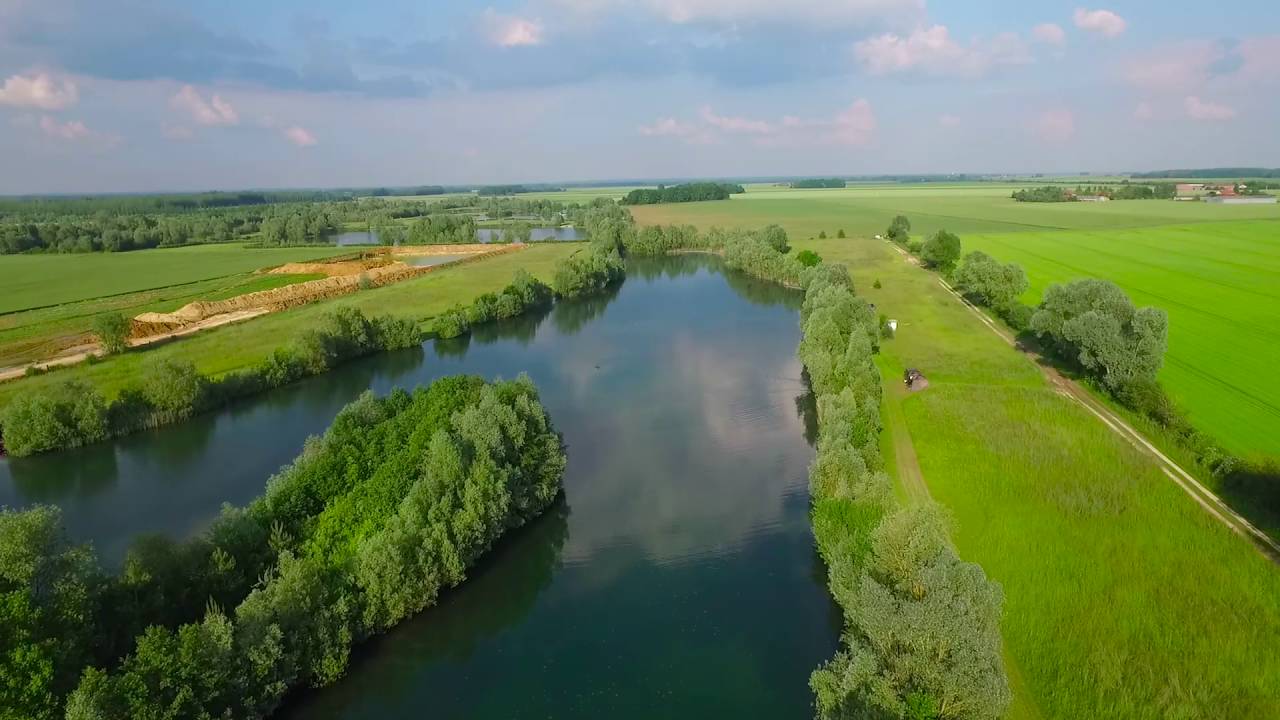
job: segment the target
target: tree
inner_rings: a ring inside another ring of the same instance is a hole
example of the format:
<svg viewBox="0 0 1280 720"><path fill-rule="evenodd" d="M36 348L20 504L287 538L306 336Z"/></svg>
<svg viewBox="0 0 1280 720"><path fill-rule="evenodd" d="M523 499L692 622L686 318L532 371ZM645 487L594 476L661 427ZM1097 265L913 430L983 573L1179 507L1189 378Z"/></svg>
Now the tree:
<svg viewBox="0 0 1280 720"><path fill-rule="evenodd" d="M160 411L177 415L184 415L193 411L199 401L205 385L205 379L199 375L191 362L166 358L149 360L144 366L143 374L145 381L142 390L143 397L155 408Z"/></svg>
<svg viewBox="0 0 1280 720"><path fill-rule="evenodd" d="M127 349L131 328L131 323L123 314L116 312L98 315L94 320L94 333L98 338L106 354L117 354Z"/></svg>
<svg viewBox="0 0 1280 720"><path fill-rule="evenodd" d="M975 251L965 255L954 275L955 285L980 304L995 308L1002 308L1013 302L1026 291L1029 286L1025 273L1019 265L1012 263L1003 265L988 255L980 251Z"/></svg>
<svg viewBox="0 0 1280 720"><path fill-rule="evenodd" d="M1047 289L1042 303L1031 318L1030 327L1058 354L1077 363L1114 391L1137 379L1154 379L1162 365L1167 345L1168 321L1165 312L1157 308L1135 309L1127 295L1112 282L1095 279L1074 281L1066 285L1054 284Z"/></svg>
<svg viewBox="0 0 1280 720"><path fill-rule="evenodd" d="M785 254L790 250L788 236L785 230L776 224L772 224L765 227L761 232L762 237L773 249L779 253Z"/></svg>
<svg viewBox="0 0 1280 720"><path fill-rule="evenodd" d="M939 230L926 241L920 250L921 257L927 266L945 273L950 272L960 258L961 252L961 242L958 236L945 230Z"/></svg>
<svg viewBox="0 0 1280 720"><path fill-rule="evenodd" d="M894 217L885 233L885 237L898 244L904 246L909 242L911 225L909 219L905 216L899 215Z"/></svg>
<svg viewBox="0 0 1280 720"><path fill-rule="evenodd" d="M800 252L796 255L796 259L803 267L808 268L816 266L822 262L821 256L812 250L805 250Z"/></svg>

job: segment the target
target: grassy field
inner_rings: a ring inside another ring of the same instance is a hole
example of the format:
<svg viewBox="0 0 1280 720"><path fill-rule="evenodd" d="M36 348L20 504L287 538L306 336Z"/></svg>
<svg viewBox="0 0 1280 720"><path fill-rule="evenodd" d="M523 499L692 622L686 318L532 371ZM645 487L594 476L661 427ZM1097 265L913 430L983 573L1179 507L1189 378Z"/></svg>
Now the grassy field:
<svg viewBox="0 0 1280 720"><path fill-rule="evenodd" d="M795 234L805 238L824 232L833 237L840 228L851 235L868 236L883 232L894 215L905 214L913 223L912 235L922 237L943 228L961 234L1051 231L1071 229L1109 229L1247 219L1280 219L1280 205L1232 206L1164 201L1122 201L1107 203L1017 203L1008 196L1013 189L1026 186L983 184L979 185L865 186L825 190L796 190L752 187L748 193L723 201L635 207L632 211L641 222L661 224L697 222L725 227L758 227L773 221L784 225Z"/></svg>
<svg viewBox="0 0 1280 720"><path fill-rule="evenodd" d="M236 275L125 294L21 311L0 315L0 368L17 366L54 356L62 350L92 341L89 333L97 315L119 312L129 317L145 312L170 312L194 300L220 300L251 292L271 289L322 277L322 275L294 274L285 275L242 273Z"/></svg>
<svg viewBox="0 0 1280 720"><path fill-rule="evenodd" d="M193 362L200 372L214 376L251 366L313 325L316 317L324 311L343 305L357 306L367 314L389 314L424 321L457 303L468 303L481 293L499 290L510 282L516 270L522 268L550 283L556 262L583 248L577 243L533 245L524 250L450 268L400 283L268 315L243 323L221 327L177 341L109 358L92 365L84 364L38 376L0 384L0 407L5 406L15 394L72 378L84 379L99 387L109 399L125 387L137 382L143 361L152 357L169 357Z"/></svg>
<svg viewBox="0 0 1280 720"><path fill-rule="evenodd" d="M1025 300L1034 304L1047 284L1084 277L1108 278L1123 287L1139 305L1153 305L1167 310L1170 320L1170 347L1161 379L1199 427L1208 428L1229 450L1243 455L1280 457L1280 383L1272 367L1280 341L1280 222L1255 221L1186 225L1124 230L966 235L962 240L967 249L980 249L1000 259L1019 262L1027 272L1032 287Z"/></svg>
<svg viewBox="0 0 1280 720"><path fill-rule="evenodd" d="M275 248L247 249L239 244L217 244L116 253L17 255L0 256L0 315L17 311L143 291L235 275L294 261L303 261L339 255L350 251L342 248Z"/></svg>
<svg viewBox="0 0 1280 720"><path fill-rule="evenodd" d="M1270 717L1280 714L1280 660L1271 650L1280 639L1280 572L1245 541L1211 519L1151 462L1077 405L1053 391L1034 364L993 335L937 284L932 275L908 265L885 243L864 239L794 241L831 261L848 263L861 294L900 322L898 338L886 342L879 362L886 384L897 385L905 366L924 368L932 384L928 390L901 398L890 430L907 432L930 494L950 510L956 520L955 540L962 557L977 562L1004 587L1006 599L1003 629L1015 697L1011 718L1165 718ZM703 226L778 221L796 235L809 235L811 225L768 214L737 223L723 223L714 210L702 218L682 206L685 218Z"/></svg>

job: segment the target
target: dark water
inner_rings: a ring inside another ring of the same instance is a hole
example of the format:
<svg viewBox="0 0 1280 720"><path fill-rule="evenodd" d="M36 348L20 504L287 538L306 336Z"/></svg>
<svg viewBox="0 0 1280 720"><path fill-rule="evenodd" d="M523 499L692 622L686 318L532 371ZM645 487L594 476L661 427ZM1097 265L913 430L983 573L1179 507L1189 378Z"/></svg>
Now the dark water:
<svg viewBox="0 0 1280 720"><path fill-rule="evenodd" d="M530 241L536 242L549 241L575 241L587 239L584 231L572 227L536 227L531 230ZM337 246L354 246L379 245L378 233L371 231L352 231L336 234L333 239ZM501 241L504 230L492 228L481 228L476 230L476 241L482 243Z"/></svg>
<svg viewBox="0 0 1280 720"><path fill-rule="evenodd" d="M102 446L0 464L0 504L62 504L72 534L95 542L106 560L118 562L130 537L146 530L186 535L206 525L223 501L243 504L261 491L266 476L296 454L306 435L323 431L339 408L369 386L379 393L461 371L508 378L527 370L570 448L564 500L543 518L508 538L441 604L357 650L346 678L331 688L297 693L282 714L294 718L389 718L810 717L808 673L834 650L839 620L826 593L807 520L806 395L796 358L798 295L720 270L713 259L687 256L629 265L627 282L609 296L558 305L551 313L481 330L468 340L370 358L219 414Z"/></svg>
<svg viewBox="0 0 1280 720"><path fill-rule="evenodd" d="M577 241L586 239L585 231L572 227L534 227L530 233L530 242L557 241ZM479 228L476 232L477 241L483 243L500 241L504 233L502 229Z"/></svg>

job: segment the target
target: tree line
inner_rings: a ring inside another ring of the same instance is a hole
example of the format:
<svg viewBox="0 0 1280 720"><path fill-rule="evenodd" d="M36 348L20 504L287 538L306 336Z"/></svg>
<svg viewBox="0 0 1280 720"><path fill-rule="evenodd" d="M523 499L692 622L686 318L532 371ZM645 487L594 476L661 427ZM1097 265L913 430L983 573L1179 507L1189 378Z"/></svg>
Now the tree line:
<svg viewBox="0 0 1280 720"><path fill-rule="evenodd" d="M844 179L836 178L817 178L813 179L804 179L791 182L790 187L794 189L817 189L844 188L848 185Z"/></svg>
<svg viewBox="0 0 1280 720"><path fill-rule="evenodd" d="M740 194L746 191L741 185L709 182L698 182L669 186L660 186L655 189L638 189L630 191L620 202L624 205L639 205L725 200L732 194Z"/></svg>
<svg viewBox="0 0 1280 720"><path fill-rule="evenodd" d="M1035 202L1050 203L1079 201L1082 196L1097 196L1116 200L1172 199L1176 197L1176 183L1132 184L1126 181L1118 185L1078 185L1073 189L1064 186L1052 185L1016 190L1011 195L1012 199L1021 202Z"/></svg>
<svg viewBox="0 0 1280 720"><path fill-rule="evenodd" d="M504 534L522 526L549 508L560 492L565 463L564 447L528 378L491 385L476 377L454 376L411 392L396 390L381 399L367 392L340 412L324 436L311 438L297 459L268 481L264 493L244 508L227 507L207 531L181 544L161 537L141 538L131 547L120 575L104 574L89 547L70 543L54 507L0 512L0 630L6 652L0 655L0 704L8 718L67 719L262 717L275 710L290 689L329 685L344 674L353 645L434 604L442 591L463 582L469 569Z"/></svg>

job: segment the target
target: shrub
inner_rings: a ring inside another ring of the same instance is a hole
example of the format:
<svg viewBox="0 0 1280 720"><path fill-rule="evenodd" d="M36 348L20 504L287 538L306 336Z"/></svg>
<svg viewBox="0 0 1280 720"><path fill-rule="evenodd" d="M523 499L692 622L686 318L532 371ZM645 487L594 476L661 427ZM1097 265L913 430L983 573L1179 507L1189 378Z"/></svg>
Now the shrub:
<svg viewBox="0 0 1280 720"><path fill-rule="evenodd" d="M152 359L144 364L142 374L144 381L142 388L142 395L148 403L158 411L173 417L184 417L190 415L199 404L207 381L199 375L191 362L172 359Z"/></svg>
<svg viewBox="0 0 1280 720"><path fill-rule="evenodd" d="M433 320L430 331L438 337L446 339L458 337L466 333L469 329L468 315L464 307L456 304L454 307L438 316Z"/></svg>
<svg viewBox="0 0 1280 720"><path fill-rule="evenodd" d="M844 229L839 229L837 233L837 238L841 239L845 239L847 237Z"/></svg>
<svg viewBox="0 0 1280 720"><path fill-rule="evenodd" d="M891 241L901 245L906 246L910 239L909 233L911 226L909 219L902 215L899 215L894 217L885 233L885 237Z"/></svg>
<svg viewBox="0 0 1280 720"><path fill-rule="evenodd" d="M882 285L881 280L877 278L873 283L873 288L876 289L882 289Z"/></svg>
<svg viewBox="0 0 1280 720"><path fill-rule="evenodd" d="M98 315L94 320L93 331L106 354L116 354L122 352L128 348L128 341L131 330L131 323L123 314L116 312Z"/></svg>
<svg viewBox="0 0 1280 720"><path fill-rule="evenodd" d="M1027 290L1029 286L1025 273L1018 264L1002 264L981 251L975 251L965 255L953 277L956 286L977 303L988 307L999 308L1012 303Z"/></svg>
<svg viewBox="0 0 1280 720"><path fill-rule="evenodd" d="M374 340L375 345L385 350L395 350L413 347L421 344L422 339L417 322L407 318L397 318L390 316L378 316L372 320Z"/></svg>
<svg viewBox="0 0 1280 720"><path fill-rule="evenodd" d="M8 404L0 418L5 447L15 458L55 449L78 446L106 439L109 433L108 408L101 395L89 385L81 381L70 380L41 391L30 392L18 395Z"/></svg>
<svg viewBox="0 0 1280 720"><path fill-rule="evenodd" d="M939 230L928 239L920 249L919 253L926 266L945 273L950 272L960 258L961 252L961 243L959 237L945 230Z"/></svg>
<svg viewBox="0 0 1280 720"><path fill-rule="evenodd" d="M810 250L804 250L797 254L795 260L802 266L806 268L811 268L816 266L822 262L821 256L815 252Z"/></svg>
<svg viewBox="0 0 1280 720"><path fill-rule="evenodd" d="M818 235L818 239L827 239L827 235L826 235L825 231L820 231Z"/></svg>
<svg viewBox="0 0 1280 720"><path fill-rule="evenodd" d="M1035 309L1015 300L993 308L997 315L1004 320L1006 324L1015 331L1020 333L1030 329L1031 322Z"/></svg>

